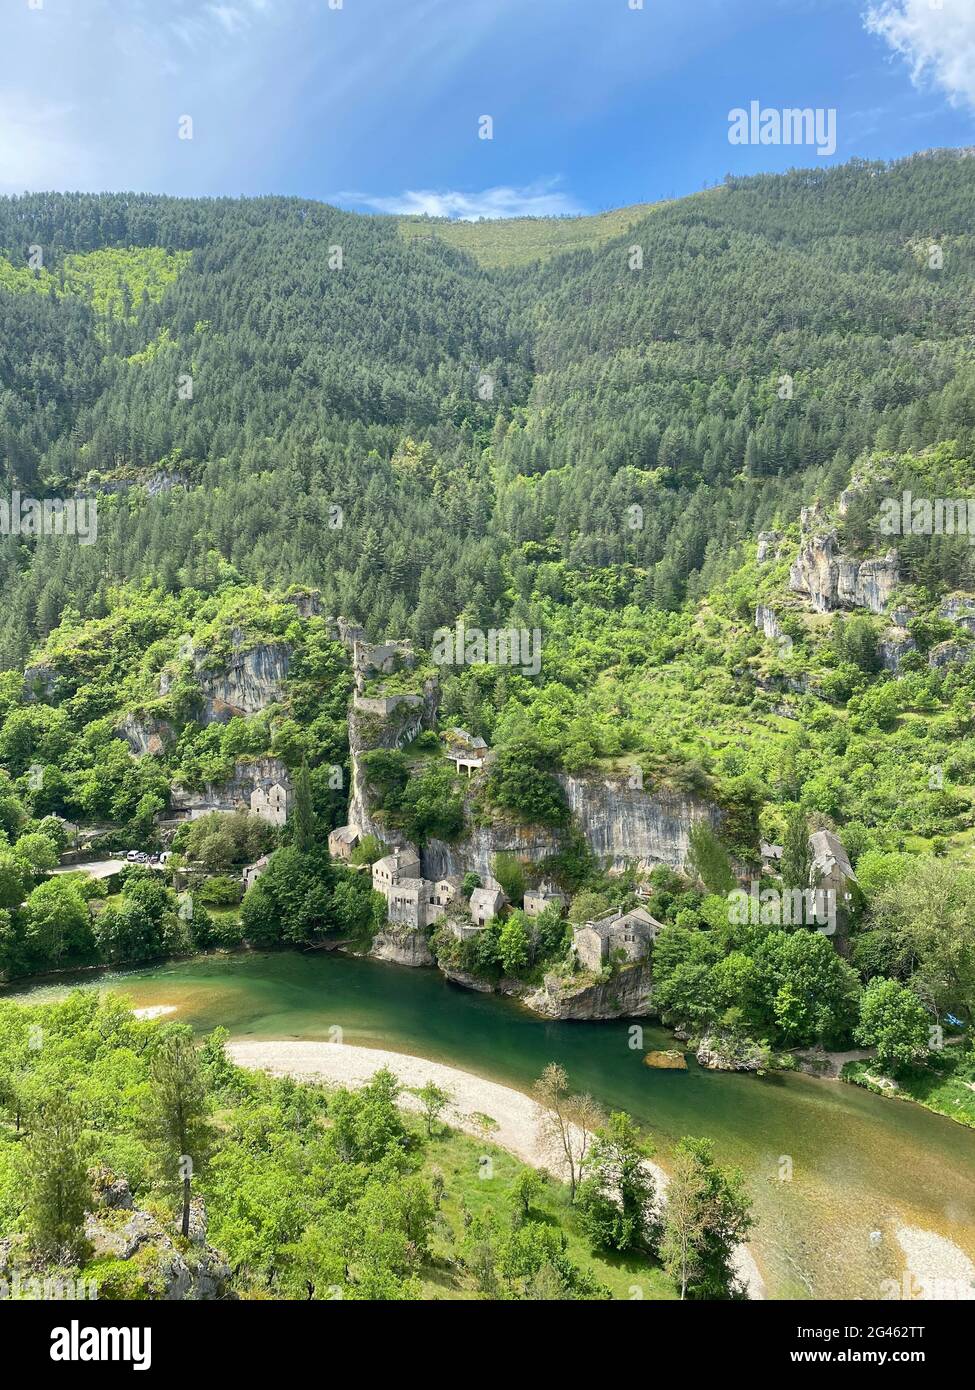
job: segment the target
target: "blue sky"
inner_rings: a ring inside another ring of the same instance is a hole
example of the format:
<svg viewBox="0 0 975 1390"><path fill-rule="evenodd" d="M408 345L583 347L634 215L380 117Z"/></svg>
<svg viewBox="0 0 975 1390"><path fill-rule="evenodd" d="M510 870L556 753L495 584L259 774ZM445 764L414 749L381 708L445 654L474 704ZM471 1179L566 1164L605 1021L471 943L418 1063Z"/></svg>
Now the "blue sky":
<svg viewBox="0 0 975 1390"><path fill-rule="evenodd" d="M890 158L939 145L975 144L975 0L641 0L560 0L6 0L0 24L0 193L31 189L134 190L192 195L297 194L357 208L467 216L588 211L689 193L726 175L863 158ZM729 144L729 111L757 101L765 108L804 107L836 109L836 153L825 158L813 148ZM478 139L479 117L493 117L493 140ZM192 140L178 138L183 116L192 116Z"/></svg>

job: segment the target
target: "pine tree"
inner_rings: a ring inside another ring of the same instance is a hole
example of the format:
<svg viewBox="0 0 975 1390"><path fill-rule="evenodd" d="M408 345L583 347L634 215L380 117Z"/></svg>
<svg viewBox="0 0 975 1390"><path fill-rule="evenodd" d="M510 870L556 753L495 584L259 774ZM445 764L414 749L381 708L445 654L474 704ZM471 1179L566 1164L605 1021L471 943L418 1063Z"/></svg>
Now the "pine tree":
<svg viewBox="0 0 975 1390"><path fill-rule="evenodd" d="M291 833L293 846L303 853L313 852L317 842L316 819L313 807L310 772L305 759L295 778L294 800L291 818Z"/></svg>
<svg viewBox="0 0 975 1390"><path fill-rule="evenodd" d="M781 873L784 887L788 889L807 887L809 882L810 859L808 845L808 827L805 813L797 806L788 814L781 865Z"/></svg>
<svg viewBox="0 0 975 1390"><path fill-rule="evenodd" d="M40 1253L51 1258L75 1255L83 1244L84 1213L90 1198L90 1185L87 1175L86 1149L80 1112L65 1095L51 1095L38 1107L31 1120L28 1135L22 1147L19 1166L25 1196L27 1226L32 1245Z"/></svg>
<svg viewBox="0 0 975 1390"><path fill-rule="evenodd" d="M168 1034L154 1059L151 1068L153 1085L147 1126L163 1179L168 1183L180 1182L182 1186L182 1235L188 1239L192 1177L199 1174L208 1159L212 1140L207 1092L198 1054L189 1030L179 1030Z"/></svg>

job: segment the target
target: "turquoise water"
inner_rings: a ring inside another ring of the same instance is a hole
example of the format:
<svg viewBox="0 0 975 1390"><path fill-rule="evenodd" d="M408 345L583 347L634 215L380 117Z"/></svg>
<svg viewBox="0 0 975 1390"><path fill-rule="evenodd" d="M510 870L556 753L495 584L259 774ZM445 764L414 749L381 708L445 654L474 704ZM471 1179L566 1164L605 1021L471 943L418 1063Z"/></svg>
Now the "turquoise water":
<svg viewBox="0 0 975 1390"><path fill-rule="evenodd" d="M73 985L125 993L136 1006L176 1005L176 1015L201 1032L222 1024L237 1039L324 1039L338 1025L346 1042L430 1057L527 1091L548 1061L564 1065L575 1089L589 1091L607 1108L627 1109L651 1133L664 1167L674 1142L686 1133L714 1137L721 1160L743 1168L757 1223L750 1242L773 1297L878 1298L882 1280L900 1275L903 1261L893 1233L899 1224L921 1227L952 1239L975 1262L975 1132L912 1105L880 1098L847 1085L794 1076L752 1076L704 1072L691 1060L687 1072L649 1070L641 1060L646 1049L673 1045L669 1033L645 1025L634 1050L628 1023L555 1023L537 1019L508 1000L458 989L432 970L413 970L324 953L280 953L201 958L151 969L42 984L6 995L33 1001L60 996Z"/></svg>

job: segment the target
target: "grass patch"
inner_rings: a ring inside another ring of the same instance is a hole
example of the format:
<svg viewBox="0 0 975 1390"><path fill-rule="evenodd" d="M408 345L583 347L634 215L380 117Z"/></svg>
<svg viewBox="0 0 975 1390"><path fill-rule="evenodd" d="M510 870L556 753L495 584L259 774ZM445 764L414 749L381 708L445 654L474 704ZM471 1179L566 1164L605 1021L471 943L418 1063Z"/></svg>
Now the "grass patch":
<svg viewBox="0 0 975 1390"><path fill-rule="evenodd" d="M451 1130L439 1132L428 1142L422 1171L428 1178L438 1169L445 1181L441 1210L443 1219L431 1242L431 1260L423 1275L424 1296L433 1299L464 1299L479 1296L471 1274L459 1267L457 1251L465 1232L465 1211L475 1217L512 1219L519 1208L514 1195L514 1184L523 1166L515 1157L494 1145ZM566 1185L548 1178L539 1197L533 1202L529 1219L559 1227L568 1238L567 1253L574 1263L588 1270L620 1300L632 1300L634 1287L641 1289L643 1299L674 1299L677 1293L663 1270L647 1260L600 1251L593 1253L585 1237Z"/></svg>
<svg viewBox="0 0 975 1390"><path fill-rule="evenodd" d="M436 238L470 255L484 268L508 268L546 260L560 254L597 247L622 235L633 225L667 203L635 205L590 216L555 218L523 218L487 219L478 222L416 217L400 218L398 224L400 235L408 241Z"/></svg>
<svg viewBox="0 0 975 1390"><path fill-rule="evenodd" d="M975 1128L975 1056L959 1047L949 1047L931 1057L929 1062L899 1074L894 1082L895 1090L881 1083L894 1079L883 1076L875 1060L846 1063L842 1073L843 1079L880 1095L915 1102L936 1113L946 1116L959 1123Z"/></svg>

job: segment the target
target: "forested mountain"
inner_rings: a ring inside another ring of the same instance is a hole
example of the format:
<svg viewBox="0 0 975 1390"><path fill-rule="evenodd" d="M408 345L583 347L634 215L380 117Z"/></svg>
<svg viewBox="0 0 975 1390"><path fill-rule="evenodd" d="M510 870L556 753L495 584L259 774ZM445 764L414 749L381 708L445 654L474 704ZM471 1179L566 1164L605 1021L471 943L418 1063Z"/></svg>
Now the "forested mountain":
<svg viewBox="0 0 975 1390"><path fill-rule="evenodd" d="M463 610L472 624L530 615L532 596L605 580L615 597L672 611L731 571L733 545L818 494L836 495L862 451L919 449L949 437L967 449L975 426L973 328L975 161L952 152L900 162L735 181L682 202L653 208L618 238L534 264L489 269L434 235L408 240L394 218L360 216L296 199L190 200L130 195L36 195L0 201L0 242L8 266L0 274L0 436L10 485L33 497L99 488L98 542L2 540L2 660L16 665L69 607L86 615L105 613L109 588L124 578L210 591L233 575L265 584L315 583L330 609L362 620L373 634L411 635L421 642ZM41 247L44 268L28 269L30 248Z"/></svg>
<svg viewBox="0 0 975 1390"><path fill-rule="evenodd" d="M191 200L135 195L34 195L0 201L0 982L91 964L132 964L238 947L341 947L517 997L545 1018L658 1017L715 1069L816 1068L826 1050L871 1049L849 1077L975 1125L975 158L952 152L727 182L688 199L572 221L473 226L360 215L297 199ZM152 1253L105 1257L103 1209L174 1190L165 1116L150 1096L181 1076L194 1100L214 1247L190 1242L188 1274L209 1296L362 1297L602 1298L632 1296L634 1268L655 1298L684 1288L673 1228L640 1177L647 1146L625 1112L604 1123L585 1096L564 1112L596 1135L584 1183L569 1193L496 1155L504 1183L487 1194L474 1141L433 1133L447 1093L420 1088L427 1124L401 1120L394 1076L324 1098L286 1081L251 1080L225 1057L219 1032L197 1054L184 1027L132 1019L126 1004L79 996L31 1010L0 1001L0 1260L26 1249L38 1270L60 1257L95 1272L111 1296L164 1296ZM721 1208L720 1239L703 1223L689 1297L738 1297L733 1248L752 1222L739 1177L713 1165L709 1141L685 1140L677 1177ZM438 628L538 630L538 662L437 659ZM53 535L10 524L22 500L95 499L82 533ZM832 903L829 924L781 909L818 896ZM558 1110L565 1074L548 1068L549 1101ZM773 914L740 914L765 887ZM69 1189L47 1181L63 1151ZM166 1242L154 1209L134 1214Z"/></svg>

